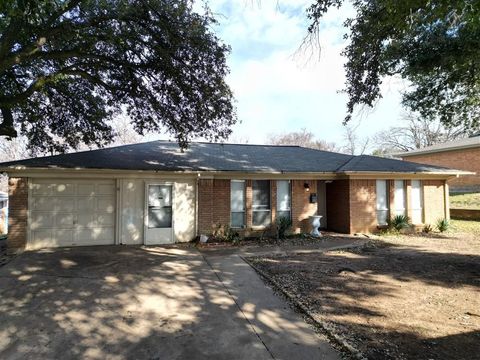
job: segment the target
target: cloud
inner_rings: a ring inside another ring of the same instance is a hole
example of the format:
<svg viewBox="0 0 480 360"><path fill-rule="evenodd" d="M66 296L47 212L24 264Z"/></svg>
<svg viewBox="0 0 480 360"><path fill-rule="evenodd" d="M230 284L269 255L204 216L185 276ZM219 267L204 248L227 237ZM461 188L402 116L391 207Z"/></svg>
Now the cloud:
<svg viewBox="0 0 480 360"><path fill-rule="evenodd" d="M346 109L346 96L337 92L344 87L345 77L343 66L345 60L340 54L345 45L343 37L345 30L342 25L343 21L353 13L351 8L332 9L323 20L319 37L321 52L316 48L309 48L302 52L297 51L307 33L308 21L304 11L313 1L289 0L279 0L278 5L271 2L212 0L208 4L219 20L216 30L221 39L233 48L229 60L231 71L228 81L236 97L240 123L234 127L233 138L248 138L251 143L262 143L269 133L293 131L304 128L316 133L319 138L340 143L343 137L342 123ZM399 90L403 85L391 80L384 86L388 89L383 99L374 110L361 114L356 120L362 119L362 125L358 131L364 136L397 123L401 111ZM307 61L313 53L312 61Z"/></svg>

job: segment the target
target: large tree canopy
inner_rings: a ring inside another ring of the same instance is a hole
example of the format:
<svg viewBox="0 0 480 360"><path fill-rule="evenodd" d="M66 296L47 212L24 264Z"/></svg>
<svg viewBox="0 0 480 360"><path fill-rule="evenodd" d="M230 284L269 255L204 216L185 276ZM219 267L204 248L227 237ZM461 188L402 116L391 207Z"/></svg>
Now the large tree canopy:
<svg viewBox="0 0 480 360"><path fill-rule="evenodd" d="M357 105L372 106L381 96L381 83L385 76L398 75L410 81L413 86L403 94L403 102L406 107L428 119L439 119L445 126L455 126L462 125L468 128L478 127L480 112L480 2L476 0L455 0L443 1L421 0L351 0L356 13L355 17L347 20L344 25L347 29L346 38L350 41L343 53L347 57L346 70L346 91L348 98L346 123L348 122ZM309 31L314 34L320 26L323 15L332 7L340 7L346 0L318 0L308 9L308 15L312 22Z"/></svg>
<svg viewBox="0 0 480 360"><path fill-rule="evenodd" d="M1 0L0 6L0 136L17 137L17 129L28 138L31 146L41 151L50 150L63 151L69 147L75 148L80 144L102 145L112 140L112 130L109 122L117 112L126 111L133 120L134 127L140 133L165 129L176 137L183 147L193 135L215 140L227 137L236 119L232 103L232 92L224 81L228 71L225 58L230 49L220 41L209 28L216 21L209 13L199 14L192 10L191 0Z"/></svg>

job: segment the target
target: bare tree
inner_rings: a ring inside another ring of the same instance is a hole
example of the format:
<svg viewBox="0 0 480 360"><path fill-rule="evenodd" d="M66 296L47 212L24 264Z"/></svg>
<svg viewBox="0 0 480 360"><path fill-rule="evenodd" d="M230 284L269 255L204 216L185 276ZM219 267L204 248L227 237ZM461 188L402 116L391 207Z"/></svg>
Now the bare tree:
<svg viewBox="0 0 480 360"><path fill-rule="evenodd" d="M391 127L390 129L382 131L376 134L373 139L376 146L374 153L381 155L396 152L409 151L468 136L470 134L470 130L463 127L456 127L448 128L444 126L438 121L433 121L430 119L420 118L411 113L407 113L402 116L405 126Z"/></svg>
<svg viewBox="0 0 480 360"><path fill-rule="evenodd" d="M336 144L332 142L328 142L324 140L316 139L315 134L303 128L300 131L280 134L268 134L266 143L274 145L292 145L301 146L314 149L321 150L338 152L340 149Z"/></svg>
<svg viewBox="0 0 480 360"><path fill-rule="evenodd" d="M114 138L112 146L124 145L136 143L141 142L143 138L143 136L137 133L134 128L129 118L125 116L120 116L113 121L112 126L114 134Z"/></svg>
<svg viewBox="0 0 480 360"><path fill-rule="evenodd" d="M367 149L370 142L370 137L361 137L358 133L358 127L360 126L360 122L356 125L350 124L345 125L344 140L345 144L342 149L345 153L353 155L361 155L365 153Z"/></svg>

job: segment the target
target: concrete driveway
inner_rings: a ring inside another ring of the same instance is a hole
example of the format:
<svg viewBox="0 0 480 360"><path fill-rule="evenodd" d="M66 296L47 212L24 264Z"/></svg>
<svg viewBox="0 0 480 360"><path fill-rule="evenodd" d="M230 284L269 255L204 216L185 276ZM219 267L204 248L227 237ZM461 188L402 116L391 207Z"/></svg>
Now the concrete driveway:
<svg viewBox="0 0 480 360"><path fill-rule="evenodd" d="M269 289L263 285L253 271L238 256L232 261L218 256L208 261L195 249L159 247L151 248L123 247L119 246L63 249L25 253L0 269L0 358L17 359L73 359L269 359L289 358L294 350L297 358L314 358L337 359L338 355L325 340L319 337ZM257 281L250 291L241 291L243 298L230 289L238 289L234 281L244 281L241 286L245 287L245 276ZM233 272L240 279L236 280L232 277ZM234 280L224 283L227 277Z"/></svg>

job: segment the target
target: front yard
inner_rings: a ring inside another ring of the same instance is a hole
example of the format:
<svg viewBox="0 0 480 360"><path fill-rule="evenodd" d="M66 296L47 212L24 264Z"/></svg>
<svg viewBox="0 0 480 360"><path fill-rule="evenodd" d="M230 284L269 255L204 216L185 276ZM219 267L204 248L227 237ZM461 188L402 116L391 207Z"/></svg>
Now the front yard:
<svg viewBox="0 0 480 360"><path fill-rule="evenodd" d="M326 323L347 341L370 359L473 359L479 355L480 332L480 222L452 221L452 230L448 235L432 234L425 236L390 236L371 241L362 247L345 250L328 251L324 253L300 254L276 257L258 257L251 259L254 265L267 274L308 308L310 313L321 323Z"/></svg>

